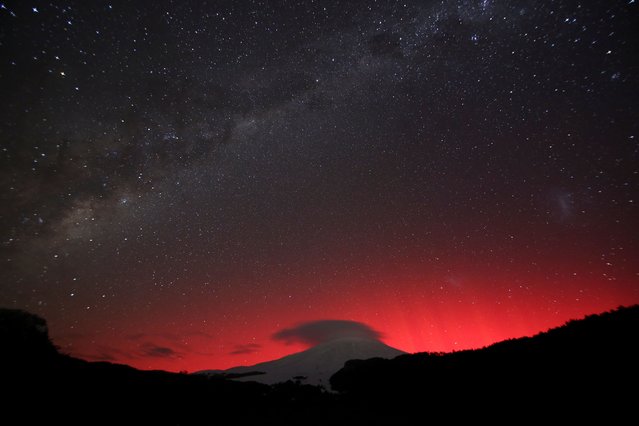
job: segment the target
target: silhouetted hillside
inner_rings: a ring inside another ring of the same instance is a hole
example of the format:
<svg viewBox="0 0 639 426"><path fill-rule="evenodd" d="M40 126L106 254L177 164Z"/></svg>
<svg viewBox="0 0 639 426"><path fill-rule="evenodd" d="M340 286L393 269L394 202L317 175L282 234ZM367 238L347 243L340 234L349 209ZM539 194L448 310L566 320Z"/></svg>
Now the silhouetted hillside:
<svg viewBox="0 0 639 426"><path fill-rule="evenodd" d="M54 361L58 356L57 350L49 339L46 321L38 316L23 311L0 308L0 336L1 340L0 361L4 366L11 365L15 367L21 365L31 368L48 364Z"/></svg>
<svg viewBox="0 0 639 426"><path fill-rule="evenodd" d="M143 424L166 425L232 424L369 425L425 424L439 420L505 420L516 423L533 419L581 419L614 421L622 418L635 419L637 405L639 305L583 319L532 337L505 341L483 349L446 354L426 353L400 356L391 360L350 361L330 379L337 393L328 393L319 388L290 382L274 386L238 382L222 378L139 370L123 365L87 362L59 354L49 340L45 320L22 311L0 309L0 375L3 391L3 419L17 416L17 424Z"/></svg>
<svg viewBox="0 0 639 426"><path fill-rule="evenodd" d="M419 407L449 407L453 401L462 402L466 408L471 406L482 412L498 409L500 405L532 413L555 409L563 413L575 409L575 414L612 408L611 414L634 410L638 396L639 360L639 305L598 315L593 315L532 337L504 341L479 350L469 350L451 353L423 353L400 356L391 360L378 359L349 361L344 368L331 377L331 384L334 390L341 392L354 406L364 404L381 409L379 414L384 415L400 407L415 410Z"/></svg>
<svg viewBox="0 0 639 426"><path fill-rule="evenodd" d="M0 377L4 394L8 395L3 401L3 414L0 420L17 416L18 424L49 424L54 420L67 424L129 424L133 423L163 425L206 424L257 424L265 418L277 418L287 423L309 412L322 425L324 416L320 409L327 404L319 401L331 397L319 388L289 383L271 387L256 383L242 383L218 377L207 377L156 371L141 371L128 366L103 362L88 362L60 354L50 342L45 321L41 318L23 311L0 309Z"/></svg>

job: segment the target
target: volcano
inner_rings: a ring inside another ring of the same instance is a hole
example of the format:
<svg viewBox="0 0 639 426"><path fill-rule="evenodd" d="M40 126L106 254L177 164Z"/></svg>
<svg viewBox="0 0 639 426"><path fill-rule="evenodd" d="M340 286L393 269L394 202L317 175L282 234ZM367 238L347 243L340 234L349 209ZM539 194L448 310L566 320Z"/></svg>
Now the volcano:
<svg viewBox="0 0 639 426"><path fill-rule="evenodd" d="M194 374L221 375L243 381L254 381L270 385L291 380L313 385L318 385L329 388L329 378L344 366L347 360L358 359L384 358L389 359L406 353L389 346L378 340L353 337L333 340L319 344L303 351L274 360L257 364L252 366L241 366L222 371L218 370L203 370Z"/></svg>

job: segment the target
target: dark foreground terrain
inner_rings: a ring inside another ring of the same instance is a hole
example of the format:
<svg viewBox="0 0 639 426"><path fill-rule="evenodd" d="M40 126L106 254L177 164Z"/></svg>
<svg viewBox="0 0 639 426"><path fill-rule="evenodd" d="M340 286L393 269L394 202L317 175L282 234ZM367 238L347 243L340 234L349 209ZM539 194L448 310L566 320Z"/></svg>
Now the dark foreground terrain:
<svg viewBox="0 0 639 426"><path fill-rule="evenodd" d="M546 423L581 420L636 423L639 409L639 310L637 305L570 322L563 326L535 336L502 342L483 349L445 354L426 353L400 356L392 360L351 361L331 378L333 394L312 386L289 383L274 386L236 382L227 379L154 371L140 371L123 365L85 362L59 353L49 340L45 320L23 311L0 309L0 364L3 424L131 424L222 425L243 424L269 425L292 424L330 425L339 424L421 424L475 420L518 423L540 420ZM5 422L15 416L19 420Z"/></svg>

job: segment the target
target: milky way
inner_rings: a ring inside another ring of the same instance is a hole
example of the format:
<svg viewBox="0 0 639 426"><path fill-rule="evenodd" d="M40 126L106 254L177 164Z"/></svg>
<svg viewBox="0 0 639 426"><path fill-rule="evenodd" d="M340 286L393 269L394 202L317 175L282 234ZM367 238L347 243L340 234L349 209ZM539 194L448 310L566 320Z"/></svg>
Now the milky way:
<svg viewBox="0 0 639 426"><path fill-rule="evenodd" d="M1 236L0 305L32 311L48 319L54 342L72 355L171 370L218 368L267 360L304 347L300 342L288 344L272 337L305 321L353 320L381 333L385 342L406 351L449 350L482 346L498 340L536 333L575 317L639 301L639 114L639 47L638 4L632 0L598 2L560 1L209 1L20 1L0 4L0 52Z"/></svg>

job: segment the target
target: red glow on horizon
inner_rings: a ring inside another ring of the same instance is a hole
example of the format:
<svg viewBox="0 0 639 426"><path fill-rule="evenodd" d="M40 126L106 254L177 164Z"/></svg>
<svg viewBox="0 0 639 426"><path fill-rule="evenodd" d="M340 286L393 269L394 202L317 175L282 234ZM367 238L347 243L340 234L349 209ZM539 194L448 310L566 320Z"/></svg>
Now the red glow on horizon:
<svg viewBox="0 0 639 426"><path fill-rule="evenodd" d="M344 319L362 322L381 332L385 343L407 352L446 352L483 347L499 341L533 335L589 314L598 313L639 301L639 295L617 292L610 286L605 296L600 293L595 297L589 289L597 287L591 282L577 281L573 284L534 292L524 285L505 287L497 282L491 285L458 279L435 287L435 291L416 280L402 283L401 290L391 287L374 291L364 290L365 286L352 286L360 292L338 300L329 293L319 297L295 296L297 305L307 309L290 309L288 296L266 306L254 306L242 313L246 319L231 327L214 327L230 310L213 311L203 319L200 315L205 306L192 305L193 317L178 321L169 316L148 320L153 317L140 312L139 322L120 324L113 320L111 331L96 333L90 340L84 339L82 331L70 336L58 335L56 324L51 325L53 341L66 353L90 360L100 360L127 364L140 369L158 369L170 371L195 371L207 369L224 369L240 365L250 365L275 359L305 349L304 345L287 345L271 340L273 333L301 322L329 319ZM632 288L627 285L616 288Z"/></svg>

